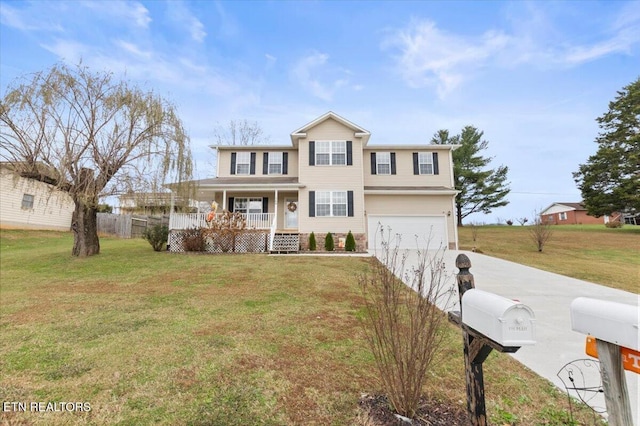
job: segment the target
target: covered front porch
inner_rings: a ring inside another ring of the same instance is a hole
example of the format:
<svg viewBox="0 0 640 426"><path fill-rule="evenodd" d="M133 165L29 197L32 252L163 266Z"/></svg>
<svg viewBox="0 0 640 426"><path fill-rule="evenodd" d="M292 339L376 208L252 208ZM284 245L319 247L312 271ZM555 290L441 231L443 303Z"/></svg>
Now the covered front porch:
<svg viewBox="0 0 640 426"><path fill-rule="evenodd" d="M261 230L265 231L267 241L266 250L273 251L298 251L299 247L298 230L298 192L303 186L298 183L296 178L284 178L280 177L259 179L243 178L220 178L197 181L196 199L202 207L198 213L179 213L171 212L169 226L170 233L208 227L207 219L219 218L226 212L233 212L243 218L246 224L245 229L254 233ZM213 205L214 209L205 207Z"/></svg>

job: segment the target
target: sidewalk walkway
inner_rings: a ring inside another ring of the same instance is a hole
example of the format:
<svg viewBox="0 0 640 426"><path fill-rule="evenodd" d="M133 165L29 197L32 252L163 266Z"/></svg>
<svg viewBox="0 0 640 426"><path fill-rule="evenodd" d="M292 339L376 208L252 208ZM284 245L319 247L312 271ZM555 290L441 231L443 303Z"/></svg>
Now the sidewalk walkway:
<svg viewBox="0 0 640 426"><path fill-rule="evenodd" d="M634 305L639 305L639 295L572 278L476 253L449 250L445 254L446 269L456 274L455 259L462 252L469 257L472 266L470 272L474 275L476 288L495 293L510 299L516 299L532 308L536 318L536 344L532 346L525 346L512 356L533 371L552 382L561 389L565 390L564 385L557 376L558 371L568 362L578 359L590 358L585 354L585 335L571 330L570 305L575 298L582 296ZM639 393L640 375L626 371L626 377L635 425L639 426ZM591 401L592 406L605 407L603 394ZM593 380L600 380L596 371ZM410 254L408 262L416 261ZM456 303L455 311L459 309Z"/></svg>

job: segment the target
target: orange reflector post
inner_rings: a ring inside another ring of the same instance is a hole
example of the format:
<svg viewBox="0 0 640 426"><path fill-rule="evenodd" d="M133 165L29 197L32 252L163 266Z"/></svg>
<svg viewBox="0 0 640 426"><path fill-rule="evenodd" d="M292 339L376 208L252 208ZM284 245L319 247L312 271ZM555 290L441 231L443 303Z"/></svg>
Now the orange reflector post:
<svg viewBox="0 0 640 426"><path fill-rule="evenodd" d="M640 352L628 348L622 347L620 348L623 362L623 368L626 370L631 371L636 373L640 373ZM585 350L586 354L595 358L598 358L596 340L593 336L587 336L586 341L586 346Z"/></svg>

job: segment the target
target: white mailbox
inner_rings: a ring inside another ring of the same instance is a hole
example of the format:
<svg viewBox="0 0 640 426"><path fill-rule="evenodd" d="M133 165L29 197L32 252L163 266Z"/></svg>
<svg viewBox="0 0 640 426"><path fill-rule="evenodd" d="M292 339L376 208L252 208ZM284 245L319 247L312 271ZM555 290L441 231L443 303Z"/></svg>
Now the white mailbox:
<svg viewBox="0 0 640 426"><path fill-rule="evenodd" d="M511 347L536 344L534 330L535 317L531 308L523 304L492 293L476 289L469 289L462 296L462 322L472 328L488 337L503 346Z"/></svg>
<svg viewBox="0 0 640 426"><path fill-rule="evenodd" d="M585 334L589 334L597 339L635 350L640 350L639 341L639 322L640 310L637 306L614 302L583 297L579 297L572 302L570 306L572 330Z"/></svg>

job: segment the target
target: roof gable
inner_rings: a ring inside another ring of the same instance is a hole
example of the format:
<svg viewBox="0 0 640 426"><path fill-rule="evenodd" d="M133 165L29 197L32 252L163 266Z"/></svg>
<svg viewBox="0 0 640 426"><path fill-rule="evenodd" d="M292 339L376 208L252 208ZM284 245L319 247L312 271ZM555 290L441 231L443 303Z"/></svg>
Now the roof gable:
<svg viewBox="0 0 640 426"><path fill-rule="evenodd" d="M348 128L354 131L355 137L363 137L363 144L366 144L370 136L370 132L333 112L330 111L326 113L291 133L291 139L294 146L297 145L297 141L301 138L306 137L306 133L311 129L324 122L327 120L332 119L338 122Z"/></svg>
<svg viewBox="0 0 640 426"><path fill-rule="evenodd" d="M545 209L540 213L542 215L567 211L586 211L586 209L582 203L568 202L557 202L552 204Z"/></svg>

